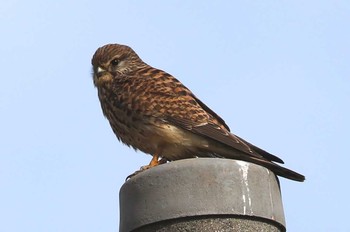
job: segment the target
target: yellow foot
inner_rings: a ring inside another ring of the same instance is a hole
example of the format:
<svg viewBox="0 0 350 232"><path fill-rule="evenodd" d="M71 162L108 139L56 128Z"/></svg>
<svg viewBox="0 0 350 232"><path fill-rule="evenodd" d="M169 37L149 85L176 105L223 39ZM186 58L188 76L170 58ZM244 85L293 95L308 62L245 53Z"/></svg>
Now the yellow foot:
<svg viewBox="0 0 350 232"><path fill-rule="evenodd" d="M143 171L151 168L155 166L157 166L161 164L163 164L167 162L167 159L163 158L160 160L158 160L158 155L154 155L150 163L149 164L149 165L142 166L140 169L141 170L138 170L128 176L127 177L125 181L126 181L135 176Z"/></svg>

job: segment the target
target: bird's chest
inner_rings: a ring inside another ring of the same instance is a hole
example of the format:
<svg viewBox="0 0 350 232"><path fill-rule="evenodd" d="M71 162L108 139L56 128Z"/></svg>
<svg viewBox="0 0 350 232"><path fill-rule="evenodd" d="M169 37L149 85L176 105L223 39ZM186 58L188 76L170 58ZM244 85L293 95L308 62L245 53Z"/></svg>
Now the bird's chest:
<svg viewBox="0 0 350 232"><path fill-rule="evenodd" d="M192 135L193 134L169 124L160 116L146 104L141 104L135 101L135 96L130 97L123 95L118 95L117 91L110 92L106 89L99 89L99 97L104 115L107 117L114 132L119 140L128 145L134 148L150 154L160 153L165 157L169 158L169 160L177 159L176 156L183 153L184 149L192 146L195 140Z"/></svg>
<svg viewBox="0 0 350 232"><path fill-rule="evenodd" d="M141 150L147 153L153 153L157 148L157 144L156 140L159 135L156 128L158 124L158 120L157 119L141 113L140 111L133 109L133 104L136 104L132 100L122 95L118 95L118 93L111 93L106 89L99 89L99 97L101 104L102 109L104 114L109 121L113 131L119 140L128 145L133 147L133 148Z"/></svg>

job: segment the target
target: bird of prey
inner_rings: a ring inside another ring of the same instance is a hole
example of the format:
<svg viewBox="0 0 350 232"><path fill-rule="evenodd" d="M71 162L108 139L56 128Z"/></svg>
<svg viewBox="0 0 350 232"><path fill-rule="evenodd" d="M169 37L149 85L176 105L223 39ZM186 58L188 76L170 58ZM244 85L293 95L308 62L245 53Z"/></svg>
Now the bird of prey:
<svg viewBox="0 0 350 232"><path fill-rule="evenodd" d="M108 44L97 49L92 59L93 73L93 82L98 91L98 95L102 109L119 141L138 150L153 156L151 163L143 168L146 169L165 162L188 158L203 157L211 157L226 158L245 161L260 165L272 171L277 175L296 181L304 181L305 176L281 166L275 163L284 163L281 159L261 149L231 133L229 128L223 119L206 105L178 80L166 72L152 67L141 60L134 50L127 46L118 44Z"/></svg>

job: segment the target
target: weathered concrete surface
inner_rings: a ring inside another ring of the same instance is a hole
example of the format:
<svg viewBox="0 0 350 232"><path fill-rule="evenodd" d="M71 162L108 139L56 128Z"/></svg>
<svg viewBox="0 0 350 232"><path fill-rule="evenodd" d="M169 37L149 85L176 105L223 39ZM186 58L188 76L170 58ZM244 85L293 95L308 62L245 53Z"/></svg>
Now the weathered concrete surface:
<svg viewBox="0 0 350 232"><path fill-rule="evenodd" d="M242 228L238 231L284 231L285 222L280 192L277 180L274 174L266 168L246 162L226 159L210 158L196 158L176 161L149 169L133 177L124 184L120 191L120 232L141 231L207 231L231 231L235 228Z"/></svg>
<svg viewBox="0 0 350 232"><path fill-rule="evenodd" d="M211 216L206 218L197 217L185 218L163 221L156 223L144 226L134 230L131 232L279 232L284 230L282 228L270 223L263 221L261 221L256 218L244 217L246 218L237 218L219 217Z"/></svg>

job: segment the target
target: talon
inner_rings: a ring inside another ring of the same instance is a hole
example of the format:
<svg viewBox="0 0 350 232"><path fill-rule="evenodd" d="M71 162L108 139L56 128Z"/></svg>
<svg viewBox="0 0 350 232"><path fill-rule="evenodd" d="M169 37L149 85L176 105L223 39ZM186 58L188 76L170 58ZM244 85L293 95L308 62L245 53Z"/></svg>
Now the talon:
<svg viewBox="0 0 350 232"><path fill-rule="evenodd" d="M161 164L163 164L167 162L167 159L163 158L160 159L162 160L157 160L159 159L159 155L155 154L156 155L153 155L152 159L149 164L141 167L140 170L136 171L133 173L127 176L125 180L126 181L138 174L145 170L149 169L155 166L157 166Z"/></svg>
<svg viewBox="0 0 350 232"><path fill-rule="evenodd" d="M143 171L145 171L141 169L139 170L138 170L131 174L126 177L125 181L127 181L136 175Z"/></svg>

